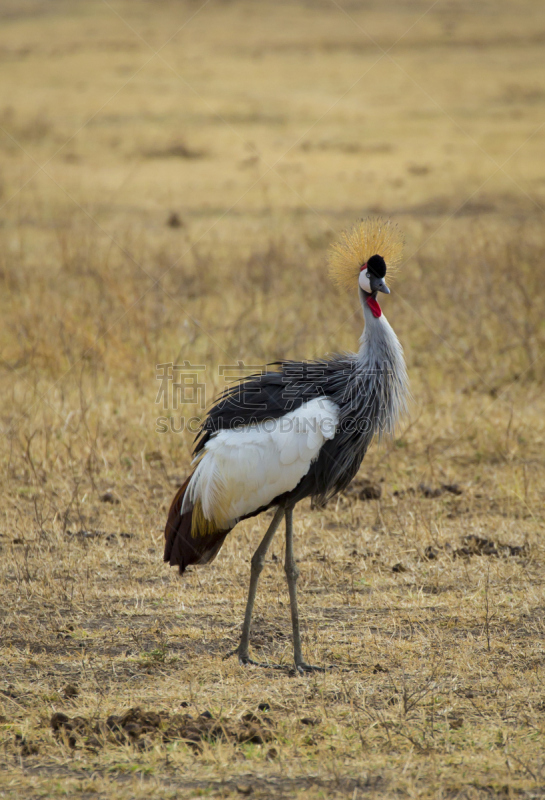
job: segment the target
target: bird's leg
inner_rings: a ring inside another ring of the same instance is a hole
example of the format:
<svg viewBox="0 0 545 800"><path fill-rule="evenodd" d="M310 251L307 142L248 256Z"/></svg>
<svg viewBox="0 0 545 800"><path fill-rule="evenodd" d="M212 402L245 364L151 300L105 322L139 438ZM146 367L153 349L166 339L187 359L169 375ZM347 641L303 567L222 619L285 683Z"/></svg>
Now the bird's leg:
<svg viewBox="0 0 545 800"><path fill-rule="evenodd" d="M238 647L235 652L238 655L240 664L254 663L249 657L249 643L251 620L255 599L259 577L264 565L265 557L269 547L284 515L284 507L279 507L276 512L266 533L251 559L251 573L248 597L245 614L241 639Z"/></svg>
<svg viewBox="0 0 545 800"><path fill-rule="evenodd" d="M289 591L293 634L294 658L295 664L297 671L301 673L315 671L326 671L322 668L309 665L305 663L302 654L296 584L299 576L299 570L296 564L295 559L293 545L293 508L286 508L285 514L286 518L286 538L285 569Z"/></svg>

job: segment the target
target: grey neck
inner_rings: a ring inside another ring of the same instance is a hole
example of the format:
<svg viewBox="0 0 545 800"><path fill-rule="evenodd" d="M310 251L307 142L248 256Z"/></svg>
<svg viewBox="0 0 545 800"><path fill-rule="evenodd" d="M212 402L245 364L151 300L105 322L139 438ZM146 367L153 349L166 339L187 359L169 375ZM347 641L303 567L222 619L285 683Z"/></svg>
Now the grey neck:
<svg viewBox="0 0 545 800"><path fill-rule="evenodd" d="M376 381L376 392L381 395L383 402L381 413L383 430L392 434L400 417L406 414L409 396L409 385L403 349L395 333L384 315L375 318L360 291L360 296L365 322L365 327L361 337L358 358L360 368L368 371L372 381Z"/></svg>

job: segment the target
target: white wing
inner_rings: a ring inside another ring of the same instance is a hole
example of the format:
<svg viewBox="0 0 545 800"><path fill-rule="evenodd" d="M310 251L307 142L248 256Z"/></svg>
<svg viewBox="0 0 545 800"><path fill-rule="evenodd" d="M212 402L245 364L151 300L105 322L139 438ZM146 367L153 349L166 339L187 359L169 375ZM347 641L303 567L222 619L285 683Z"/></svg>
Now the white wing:
<svg viewBox="0 0 545 800"><path fill-rule="evenodd" d="M221 526L231 527L243 516L271 502L275 497L295 488L308 471L325 441L334 437L339 419L339 408L328 398L320 397L307 402L278 419L219 432L206 443L204 454L197 457L198 464L189 485L188 498L193 504L200 499L205 517Z"/></svg>

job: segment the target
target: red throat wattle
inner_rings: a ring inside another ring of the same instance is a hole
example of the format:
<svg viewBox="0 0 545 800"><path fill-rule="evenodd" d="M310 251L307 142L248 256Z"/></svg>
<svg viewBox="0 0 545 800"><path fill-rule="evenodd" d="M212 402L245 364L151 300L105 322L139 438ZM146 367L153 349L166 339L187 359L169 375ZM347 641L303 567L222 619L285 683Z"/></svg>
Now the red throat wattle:
<svg viewBox="0 0 545 800"><path fill-rule="evenodd" d="M382 314L382 312L379 304L375 298L370 295L366 300L367 304L375 318L379 318Z"/></svg>

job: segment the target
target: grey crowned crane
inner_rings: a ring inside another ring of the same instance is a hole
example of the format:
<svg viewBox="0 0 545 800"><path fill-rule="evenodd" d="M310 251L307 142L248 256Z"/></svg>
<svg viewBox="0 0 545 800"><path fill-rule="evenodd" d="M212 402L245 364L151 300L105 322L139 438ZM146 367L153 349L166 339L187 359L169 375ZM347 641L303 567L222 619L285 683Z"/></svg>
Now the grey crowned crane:
<svg viewBox="0 0 545 800"><path fill-rule="evenodd" d="M257 664L249 656L250 625L258 581L269 546L283 518L286 531L285 569L290 597L295 667L300 673L317 669L303 661L296 587L298 574L293 545L293 509L298 502L310 496L314 505L322 506L332 497L345 489L355 476L375 434L391 433L407 406L408 382L402 347L377 302L377 292L390 294L384 278L388 269L395 268L401 260L403 241L396 227L389 222L366 220L349 232L333 247L330 259L330 275L335 282L358 293L365 324L358 351L305 362L284 361L270 364L263 374L251 376L228 388L209 412L195 441L193 471L173 499L166 524L164 561L184 572L188 565L209 563L215 558L226 537L239 521L276 508L271 524L251 560L250 585L241 639L236 652L241 664Z"/></svg>

